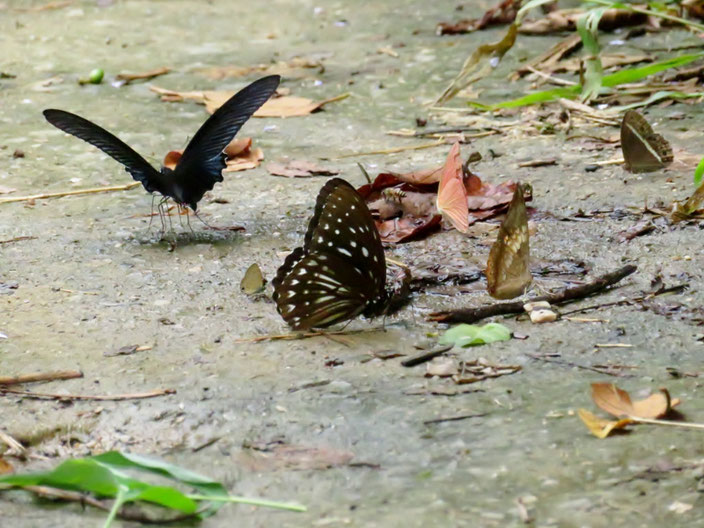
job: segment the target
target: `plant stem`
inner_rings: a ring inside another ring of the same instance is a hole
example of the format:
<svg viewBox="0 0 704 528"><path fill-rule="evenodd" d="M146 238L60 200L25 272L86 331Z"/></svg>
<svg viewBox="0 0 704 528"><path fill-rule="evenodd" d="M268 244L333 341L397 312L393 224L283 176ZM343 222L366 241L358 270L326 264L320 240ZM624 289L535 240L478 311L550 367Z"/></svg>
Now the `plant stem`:
<svg viewBox="0 0 704 528"><path fill-rule="evenodd" d="M219 496L197 495L185 495L192 500L217 502L216 501L236 503L247 504L257 506L269 507L278 509L282 509L300 512L304 512L308 510L305 506L293 503L287 503L271 501L263 499L256 499L234 496Z"/></svg>
<svg viewBox="0 0 704 528"><path fill-rule="evenodd" d="M633 422L640 423L671 426L688 428L699 429L704 429L704 424L695 423L679 422L675 421L654 419L642 418L634 416L628 416L628 419L632 420Z"/></svg>

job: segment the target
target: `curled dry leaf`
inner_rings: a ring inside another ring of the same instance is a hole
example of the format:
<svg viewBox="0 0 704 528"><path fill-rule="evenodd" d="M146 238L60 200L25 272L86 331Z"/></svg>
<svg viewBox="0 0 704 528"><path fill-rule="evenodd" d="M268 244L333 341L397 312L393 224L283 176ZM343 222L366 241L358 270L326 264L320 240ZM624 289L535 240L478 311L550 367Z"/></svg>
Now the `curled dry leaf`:
<svg viewBox="0 0 704 528"><path fill-rule="evenodd" d="M643 400L632 402L628 393L612 384L608 383L592 383L592 398L596 405L608 413L618 417L626 417L647 418L651 419L660 418L668 414L672 408L680 403L680 399L671 399L667 390L663 389Z"/></svg>
<svg viewBox="0 0 704 528"><path fill-rule="evenodd" d="M630 419L626 418L616 421L600 418L585 409L578 409L578 415L583 422L596 437L603 439L610 435L614 430L621 430L634 422Z"/></svg>
<svg viewBox="0 0 704 528"><path fill-rule="evenodd" d="M115 77L117 81L122 81L122 84L128 84L136 80L151 79L168 73L172 70L167 67L162 67L151 70L143 72L137 73L123 73L119 74Z"/></svg>
<svg viewBox="0 0 704 528"><path fill-rule="evenodd" d="M267 171L272 175L293 178L301 178L317 176L333 176L339 174L338 170L326 168L311 162L304 160L292 160L285 163L274 162L270 163L266 166Z"/></svg>
<svg viewBox="0 0 704 528"><path fill-rule="evenodd" d="M241 454L242 462L252 470L261 471L285 469L304 470L318 469L319 470L348 465L355 455L351 452L323 446L319 447L283 444L276 445L252 446Z"/></svg>
<svg viewBox="0 0 704 528"><path fill-rule="evenodd" d="M12 473L14 470L13 466L1 456L0 457L0 475Z"/></svg>

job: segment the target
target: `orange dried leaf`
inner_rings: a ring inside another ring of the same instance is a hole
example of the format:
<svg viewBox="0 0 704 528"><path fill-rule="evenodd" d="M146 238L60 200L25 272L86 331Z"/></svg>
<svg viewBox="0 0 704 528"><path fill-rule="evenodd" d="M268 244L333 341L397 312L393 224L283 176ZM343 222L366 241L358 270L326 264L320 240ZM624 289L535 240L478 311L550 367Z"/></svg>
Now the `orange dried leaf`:
<svg viewBox="0 0 704 528"><path fill-rule="evenodd" d="M178 150L174 151L171 151L167 153L162 163L164 167L174 170L183 154L183 150Z"/></svg>
<svg viewBox="0 0 704 528"><path fill-rule="evenodd" d="M644 399L633 402L627 392L609 383L592 383L592 399L601 409L617 417L626 416L653 419L661 418L669 413L673 407L680 403L680 399L672 399L666 389L662 388L659 393L655 393Z"/></svg>
<svg viewBox="0 0 704 528"><path fill-rule="evenodd" d="M14 470L13 466L5 459L1 456L0 457L0 475L12 473Z"/></svg>
<svg viewBox="0 0 704 528"><path fill-rule="evenodd" d="M584 409L578 409L578 415L580 418L590 431L593 434L598 438L603 439L610 435L615 430L620 430L633 423L633 420L626 418L615 421L608 420L598 417L592 413Z"/></svg>

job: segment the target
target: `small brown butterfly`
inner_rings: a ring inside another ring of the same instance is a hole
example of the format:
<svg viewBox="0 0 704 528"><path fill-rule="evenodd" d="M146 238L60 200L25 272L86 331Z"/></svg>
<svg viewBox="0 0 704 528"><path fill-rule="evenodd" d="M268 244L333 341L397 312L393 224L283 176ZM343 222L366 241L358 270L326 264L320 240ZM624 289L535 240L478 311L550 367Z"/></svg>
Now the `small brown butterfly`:
<svg viewBox="0 0 704 528"><path fill-rule="evenodd" d="M621 125L621 144L626 170L634 173L651 172L662 168L673 161L673 153L672 148L668 141L660 135L655 133L652 128L641 114L634 110L628 110L625 115Z"/></svg>
<svg viewBox="0 0 704 528"><path fill-rule="evenodd" d="M524 194L528 186L519 183L516 187L506 216L500 227L497 238L490 251L487 264L486 275L489 294L496 299L509 299L522 295L533 280L529 270L529 235Z"/></svg>

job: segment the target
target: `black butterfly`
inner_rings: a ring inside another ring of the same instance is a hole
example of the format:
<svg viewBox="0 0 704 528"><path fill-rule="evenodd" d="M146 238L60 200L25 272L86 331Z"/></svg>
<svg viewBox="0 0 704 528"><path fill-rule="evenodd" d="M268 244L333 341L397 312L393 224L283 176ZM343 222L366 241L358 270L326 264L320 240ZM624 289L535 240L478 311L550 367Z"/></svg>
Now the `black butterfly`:
<svg viewBox="0 0 704 528"><path fill-rule="evenodd" d="M286 259L273 281L275 301L279 312L287 323L294 329L308 329L314 327L324 327L353 318L360 314L370 318L384 312L389 304L390 295L386 288L386 262L380 238L372 217L363 199L351 185L342 179L335 178L328 181L319 193L314 213L305 236L303 247L296 248Z"/></svg>
<svg viewBox="0 0 704 528"><path fill-rule="evenodd" d="M62 110L50 109L44 110L43 115L54 126L85 141L98 148L122 164L135 180L142 183L148 193L157 192L173 199L182 206L190 206L195 212L199 200L218 182L224 181L221 172L226 166L223 150L253 113L272 96L280 82L280 76L273 75L257 80L238 92L210 116L191 139L174 170L164 167L159 171L129 146L112 134L95 124L79 116Z"/></svg>
<svg viewBox="0 0 704 528"><path fill-rule="evenodd" d="M649 172L661 169L673 161L673 152L670 143L662 136L654 132L650 125L641 114L634 110L628 110L624 116L621 126L621 145L626 169L634 173Z"/></svg>

